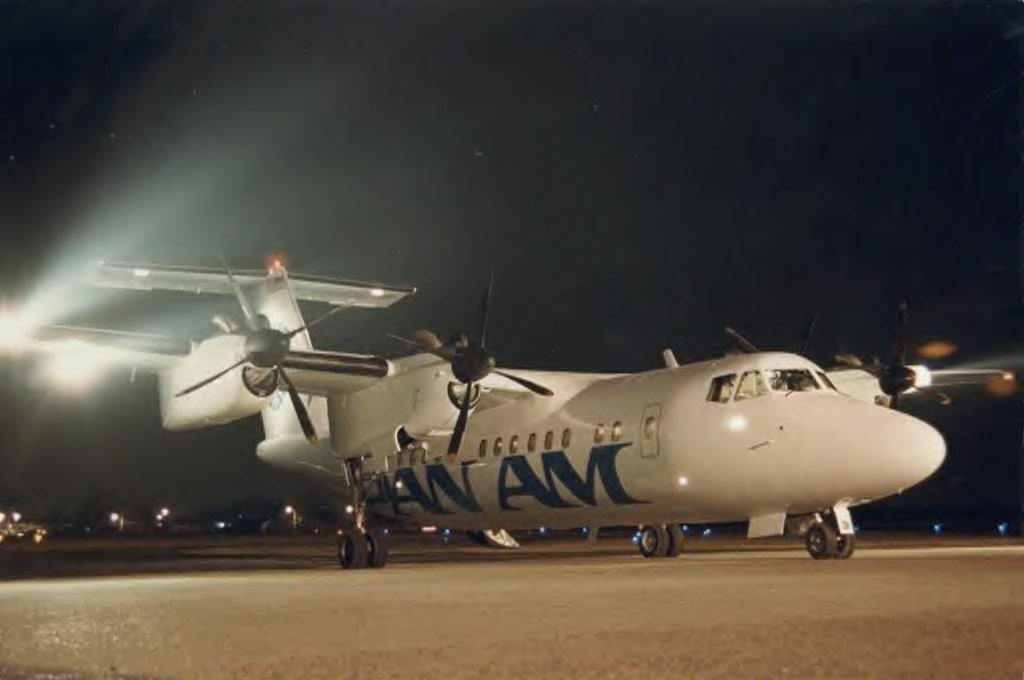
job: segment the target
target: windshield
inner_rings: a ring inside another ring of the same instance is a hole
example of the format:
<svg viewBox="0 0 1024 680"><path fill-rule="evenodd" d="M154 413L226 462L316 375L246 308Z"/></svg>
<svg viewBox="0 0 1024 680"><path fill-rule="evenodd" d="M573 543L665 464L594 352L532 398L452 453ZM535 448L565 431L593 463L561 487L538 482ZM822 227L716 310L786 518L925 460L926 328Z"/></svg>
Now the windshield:
<svg viewBox="0 0 1024 680"><path fill-rule="evenodd" d="M765 372L769 386L773 391L790 392L798 392L816 390L821 389L808 369L784 369L782 370L769 370Z"/></svg>

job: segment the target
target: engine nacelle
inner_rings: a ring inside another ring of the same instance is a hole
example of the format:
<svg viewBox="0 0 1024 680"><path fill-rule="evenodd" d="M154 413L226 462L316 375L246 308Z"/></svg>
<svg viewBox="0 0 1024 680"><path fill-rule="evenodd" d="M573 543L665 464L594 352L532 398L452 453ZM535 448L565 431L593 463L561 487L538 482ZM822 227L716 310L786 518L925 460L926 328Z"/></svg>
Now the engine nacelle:
<svg viewBox="0 0 1024 680"><path fill-rule="evenodd" d="M198 343L188 357L173 368L160 374L159 381L162 420L164 427L170 430L186 430L227 423L258 413L264 408L273 389L267 389L270 380L276 380L276 376L262 376L261 380L253 376L251 367L241 366L187 395L176 397L177 393L222 370L245 356L245 337L240 335L219 335ZM248 367L251 373L243 378L243 373Z"/></svg>

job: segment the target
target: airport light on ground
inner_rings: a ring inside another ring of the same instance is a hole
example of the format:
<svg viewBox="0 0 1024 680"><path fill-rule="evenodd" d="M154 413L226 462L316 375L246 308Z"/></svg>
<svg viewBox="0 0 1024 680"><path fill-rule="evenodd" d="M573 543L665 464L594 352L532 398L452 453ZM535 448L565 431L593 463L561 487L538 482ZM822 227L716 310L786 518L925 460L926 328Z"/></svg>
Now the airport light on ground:
<svg viewBox="0 0 1024 680"><path fill-rule="evenodd" d="M21 520L22 516L19 512L15 511L11 513L11 518L12 522L18 522Z"/></svg>

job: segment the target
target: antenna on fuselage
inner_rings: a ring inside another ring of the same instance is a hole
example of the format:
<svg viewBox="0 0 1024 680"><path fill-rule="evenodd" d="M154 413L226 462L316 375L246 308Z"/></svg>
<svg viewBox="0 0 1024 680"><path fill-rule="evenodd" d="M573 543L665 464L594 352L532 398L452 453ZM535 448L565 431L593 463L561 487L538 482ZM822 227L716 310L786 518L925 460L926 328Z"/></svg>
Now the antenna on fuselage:
<svg viewBox="0 0 1024 680"><path fill-rule="evenodd" d="M758 353L760 350L752 343L748 340L738 331L730 326L726 326L725 331L740 347L745 353Z"/></svg>
<svg viewBox="0 0 1024 680"><path fill-rule="evenodd" d="M678 368L679 364L671 348L666 348L662 350L662 357L664 364L666 368Z"/></svg>

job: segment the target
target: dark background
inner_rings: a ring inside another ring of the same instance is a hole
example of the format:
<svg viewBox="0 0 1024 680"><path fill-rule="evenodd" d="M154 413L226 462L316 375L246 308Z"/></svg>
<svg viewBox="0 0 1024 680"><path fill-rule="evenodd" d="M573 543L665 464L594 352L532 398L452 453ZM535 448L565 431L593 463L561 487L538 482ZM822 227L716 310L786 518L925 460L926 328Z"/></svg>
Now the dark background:
<svg viewBox="0 0 1024 680"><path fill-rule="evenodd" d="M721 327L736 325L763 348L796 349L810 315L819 318L809 355L825 365L837 350L887 356L897 301L909 300L911 346L942 338L959 350L937 366L1020 368L1020 3L265 2L0 2L0 18L0 298L37 309L41 322L77 322L203 338L215 309L237 314L231 302L87 292L76 284L94 258L214 265L221 251L238 267L261 267L269 253L282 252L294 271L417 285L420 293L387 311L345 313L315 329L318 347L396 354L385 334L429 326L445 334L470 324L489 269L497 272L489 342L505 366L634 372L658 366L660 348L671 345L681 359L707 358L732 348ZM164 503L198 514L247 502L276 502L314 493L256 462L257 421L182 435L160 430L152 379L112 376L99 390L73 398L34 387L25 367L6 362L0 395L0 504L53 515L88 507L157 507ZM1000 399L977 387L957 390L948 409L911 397L905 406L938 426L949 442L948 461L936 476L908 495L863 511L879 519L1018 519L1020 491L1020 394Z"/></svg>

